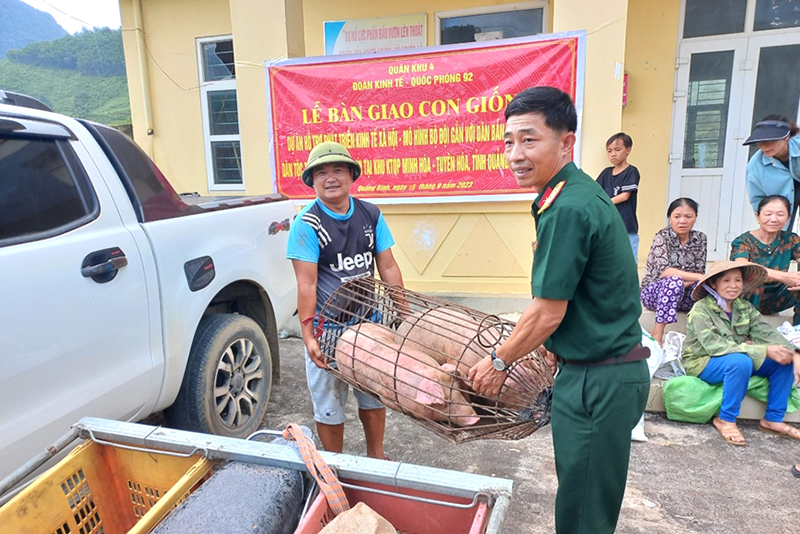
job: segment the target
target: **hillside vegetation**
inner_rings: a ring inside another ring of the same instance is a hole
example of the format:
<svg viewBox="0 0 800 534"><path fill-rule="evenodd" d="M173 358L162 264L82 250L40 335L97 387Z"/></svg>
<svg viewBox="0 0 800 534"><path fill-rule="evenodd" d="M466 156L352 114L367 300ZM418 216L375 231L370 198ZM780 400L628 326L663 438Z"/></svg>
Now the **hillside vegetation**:
<svg viewBox="0 0 800 534"><path fill-rule="evenodd" d="M121 31L104 28L85 31L50 41L43 41L30 44L19 50L8 51L6 59L0 60L0 88L33 96L43 101L59 113L92 120L115 126L130 124L130 109L121 36Z"/></svg>
<svg viewBox="0 0 800 534"><path fill-rule="evenodd" d="M19 0L0 0L0 58L3 58L8 50L21 48L33 42L55 39L67 35L66 31L60 26L50 14L38 10Z"/></svg>

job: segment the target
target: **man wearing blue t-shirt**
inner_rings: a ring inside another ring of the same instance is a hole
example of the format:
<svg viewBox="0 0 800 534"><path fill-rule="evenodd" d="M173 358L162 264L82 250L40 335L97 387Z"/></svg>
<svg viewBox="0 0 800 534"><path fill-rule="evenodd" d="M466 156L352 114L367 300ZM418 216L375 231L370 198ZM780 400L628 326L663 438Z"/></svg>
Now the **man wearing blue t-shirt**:
<svg viewBox="0 0 800 534"><path fill-rule="evenodd" d="M307 383L312 397L317 431L325 451L342 452L348 385L325 370L326 360L314 335L315 317L331 294L344 282L361 277L373 276L376 265L381 279L386 283L403 287L402 275L391 251L394 241L380 210L374 205L350 196L350 188L361 173L361 168L344 146L333 142L325 142L311 149L302 177L303 182L315 190L317 198L301 210L291 226L286 257L292 260L298 287L298 310L306 352ZM385 423L385 408L376 399L354 389L359 408L359 416L364 428L368 456L384 459L383 442Z"/></svg>

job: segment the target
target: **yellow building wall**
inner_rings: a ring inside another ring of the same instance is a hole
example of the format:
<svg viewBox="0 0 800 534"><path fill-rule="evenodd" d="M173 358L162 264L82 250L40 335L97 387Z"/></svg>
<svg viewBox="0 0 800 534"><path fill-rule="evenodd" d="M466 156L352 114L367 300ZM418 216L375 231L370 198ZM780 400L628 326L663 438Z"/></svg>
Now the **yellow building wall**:
<svg viewBox="0 0 800 534"><path fill-rule="evenodd" d="M230 9L227 0L197 2L193 0L120 0L126 66L128 73L134 138L152 157L178 192L196 191L208 195L196 45L195 38L228 35L231 31ZM146 46L144 53L149 82L153 135L147 135L144 96L141 86L140 63L135 44L137 30L134 21L134 2L141 1L141 28Z"/></svg>
<svg viewBox="0 0 800 534"><path fill-rule="evenodd" d="M666 208L671 199L667 199L670 143L672 123L673 97L680 8L680 0L666 0L659 2L648 0L629 0L627 45L625 59L625 66L628 73L628 102L622 113L622 129L633 137L634 145L629 161L639 169L641 177L638 199L638 213L640 242L639 253L639 266L643 266L655 233L666 225Z"/></svg>
<svg viewBox="0 0 800 534"><path fill-rule="evenodd" d="M237 100L239 112L239 128L241 139L243 174L247 194L257 194L272 192L271 162L269 157L268 112L266 102L266 80L263 61L304 55L304 47L302 25L302 0L236 0L230 2L231 20L236 68ZM265 18L269 18L269 31L265 31Z"/></svg>
<svg viewBox="0 0 800 534"><path fill-rule="evenodd" d="M120 0L125 56L130 89L134 139L151 155L178 192L195 191L201 194L260 194L272 192L272 178L270 169L264 64L265 60L304 55L302 0ZM245 191L209 190L202 121L200 84L196 38L233 35L236 70L236 84ZM150 97L153 135L148 135L145 89L142 83L142 61L137 52L137 36L140 32L145 43L144 69L149 79L146 84ZM137 29L135 13L136 2L141 6L141 28Z"/></svg>
<svg viewBox="0 0 800 534"><path fill-rule="evenodd" d="M498 8L503 5L524 3L524 0L409 0L402 2L365 2L361 0L304 0L305 34L307 56L324 55L324 43L323 22L329 21L402 15L423 13L427 14L427 46L433 46L435 42L435 12L459 10L474 8ZM545 28L546 33L548 24L546 21ZM551 7L554 0L550 0Z"/></svg>
<svg viewBox="0 0 800 534"><path fill-rule="evenodd" d="M604 142L621 128L621 118L628 0L558 0L554 2L553 32L581 29L587 30L584 105L581 130L581 167L595 178L608 164Z"/></svg>
<svg viewBox="0 0 800 534"><path fill-rule="evenodd" d="M529 202L491 202L475 204L417 204L411 205L381 204L381 209L396 241L393 252L403 273L405 283L409 288L420 291L461 295L530 295L531 243L535 237ZM323 21L427 13L427 42L430 47L435 44L435 12L516 4L520 1L474 0L443 0L433 1L411 0L402 3L362 2L358 0L304 0L306 50L307 56L324 55Z"/></svg>
<svg viewBox="0 0 800 534"><path fill-rule="evenodd" d="M363 2L359 0L296 0L259 2L255 0L120 0L130 85L135 139L152 155L177 190L208 194L195 38L234 34L246 194L271 192L264 86L263 61L293 55L315 56L323 53L323 21L419 13L428 13L428 45L435 44L435 12L518 3L514 1L482 0L408 0L402 3ZM673 72L664 62L674 55L678 0L671 0L654 11L664 15L656 21L648 18L654 12L648 0L551 0L547 31L587 30L586 70L582 124L582 167L593 177L605 166L605 139L622 128L628 128L636 141L632 161L642 169L644 187L639 206L664 203L658 192L667 188L653 184L659 172L665 176L671 104L661 105L667 87L671 92ZM397 243L394 251L409 287L420 291L476 295L528 295L534 233L529 201L456 204L385 204L381 206ZM133 1L142 2L141 27L147 47L145 56L153 119L153 136L146 135L146 113L139 75ZM640 207L644 253L646 237L659 225L657 216ZM629 108L622 112L622 72L630 73ZM662 107L656 112L659 129L652 129L643 119L654 111L656 100ZM659 43L657 58L649 57L651 41Z"/></svg>

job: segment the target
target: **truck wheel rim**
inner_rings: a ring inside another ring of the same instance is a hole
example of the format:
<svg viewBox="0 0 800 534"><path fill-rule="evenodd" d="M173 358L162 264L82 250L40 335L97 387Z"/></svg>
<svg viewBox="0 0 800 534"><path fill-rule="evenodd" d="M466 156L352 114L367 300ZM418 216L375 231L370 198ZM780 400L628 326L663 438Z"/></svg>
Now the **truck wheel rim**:
<svg viewBox="0 0 800 534"><path fill-rule="evenodd" d="M245 424L257 413L261 399L260 391L264 373L262 366L262 357L252 342L246 339L237 339L229 345L222 354L216 371L215 386L213 396L216 413L222 423L229 428L238 428Z"/></svg>

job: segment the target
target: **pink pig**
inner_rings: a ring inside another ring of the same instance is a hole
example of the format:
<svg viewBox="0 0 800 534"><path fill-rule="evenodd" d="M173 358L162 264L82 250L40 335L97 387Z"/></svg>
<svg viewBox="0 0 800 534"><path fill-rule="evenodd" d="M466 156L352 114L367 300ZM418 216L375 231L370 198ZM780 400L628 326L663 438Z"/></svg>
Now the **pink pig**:
<svg viewBox="0 0 800 534"><path fill-rule="evenodd" d="M436 361L426 354L405 347L401 349L395 342L394 332L385 327L371 323L363 323L344 332L337 343L335 355L339 372L357 383L367 390L377 394L385 405L397 411L412 414L419 418L431 421L447 421L460 426L469 426L478 422L479 418L462 393L457 388L457 382L452 375L442 371Z"/></svg>
<svg viewBox="0 0 800 534"><path fill-rule="evenodd" d="M397 331L397 340L405 347L423 352L431 356L440 364L452 363L456 368L459 375L466 375L470 368L491 353L491 349L481 346L477 339L479 324L475 319L457 309L443 307L412 315L400 324Z"/></svg>
<svg viewBox="0 0 800 534"><path fill-rule="evenodd" d="M467 377L469 369L491 353L491 349L481 345L478 340L479 322L465 313L455 308L442 307L415 314L408 318L399 326L396 336L398 343L402 343L403 349L417 350L429 355L440 363L442 370L455 376L462 389L468 389ZM541 389L547 380L534 361L526 358L513 367L498 397L486 399L505 408L524 409ZM492 329L487 329L486 340L487 344L497 340L492 338Z"/></svg>

